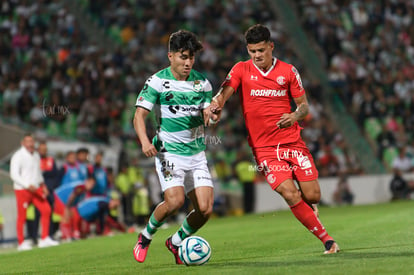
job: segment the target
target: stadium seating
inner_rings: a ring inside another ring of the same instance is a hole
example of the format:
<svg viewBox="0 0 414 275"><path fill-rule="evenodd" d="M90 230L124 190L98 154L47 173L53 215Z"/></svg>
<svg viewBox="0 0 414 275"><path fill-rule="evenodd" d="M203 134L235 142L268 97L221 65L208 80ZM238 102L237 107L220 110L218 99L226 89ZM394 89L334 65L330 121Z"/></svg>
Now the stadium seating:
<svg viewBox="0 0 414 275"><path fill-rule="evenodd" d="M401 126L398 131L393 130L396 139L401 139L397 146L402 147L412 143L413 138L414 104L414 80L413 22L414 3L410 1L325 1L303 0L297 3L297 9L302 19L303 27L319 46L328 71L340 70L343 75L343 79L340 86L337 82L331 84L341 96L350 113L354 114L355 119L368 138L374 140L384 129L379 125L379 121L385 121L387 128L395 124L387 124L388 117L393 117ZM393 156L394 148L389 148L383 159L384 164L389 167L390 160ZM369 93L373 98L366 97Z"/></svg>
<svg viewBox="0 0 414 275"><path fill-rule="evenodd" d="M195 67L208 76L216 90L233 63L247 57L241 35L249 25L259 22L267 24L270 28L277 45L275 55L283 60L293 63L302 73L303 81L311 96L317 96L318 90L313 88L301 61L288 45L288 37L276 20L276 16L263 7L264 1L240 0L236 6L233 2L209 1L194 7L188 2L166 1L161 5L156 5L149 1L93 1L83 0L75 2L83 9L85 17L90 17L118 47L120 51L105 53L105 45L97 45L95 41L89 41L82 29L89 26L79 26L79 20L61 2L18 3L13 8L14 15L12 19L3 24L3 38L14 35L15 27L19 25L28 33L31 41L24 52L9 45L6 49L16 54L10 56L8 66L22 68L17 72L22 75L27 67L41 62L46 73L42 79L33 74L28 81L19 81L19 76L7 75L3 78L7 82L14 81L21 86L34 85L29 87L30 95L34 102L44 97L48 103L58 106L68 106L68 92L73 88L78 93L87 112L87 120L78 109L71 109L70 114L58 117L50 116L42 120L40 125L44 125L48 135L54 136L61 135L84 140L87 136L91 141L108 142L110 137L119 138L126 144L137 143L131 123L133 108L137 94L147 77L167 64L165 49L169 34L180 28L187 28L197 33L204 44L205 49ZM226 121L230 126L223 131L219 127L211 131L210 135L225 134L226 140L216 146L210 146L208 150L233 152L240 148L245 132L237 97L233 97L228 106L233 112L226 112ZM326 124L316 124L318 136L314 137L314 157L322 146L318 142L329 142L334 151L343 151L332 140L328 141L321 136L327 131ZM119 100L119 115L110 116L107 110L109 104ZM18 119L13 111L1 109L2 117ZM39 37L33 35L35 27L40 27L44 35ZM220 18L215 25L207 24L208 18ZM97 134L96 122L104 128L103 133ZM22 122L31 123L26 118L29 112L24 112ZM227 160L231 165L235 158L230 154ZM317 116L327 116L322 110L317 111ZM26 14L17 14L16 10L28 10ZM120 90L120 95L113 96L113 90ZM40 51L40 59L32 53ZM126 35L122 32L127 29L131 32ZM137 146L128 146L128 149L137 149ZM236 133L236 135L227 135L225 133ZM166 16L159 16L163 11ZM43 42L36 44L37 39ZM190 13L195 9L196 13Z"/></svg>

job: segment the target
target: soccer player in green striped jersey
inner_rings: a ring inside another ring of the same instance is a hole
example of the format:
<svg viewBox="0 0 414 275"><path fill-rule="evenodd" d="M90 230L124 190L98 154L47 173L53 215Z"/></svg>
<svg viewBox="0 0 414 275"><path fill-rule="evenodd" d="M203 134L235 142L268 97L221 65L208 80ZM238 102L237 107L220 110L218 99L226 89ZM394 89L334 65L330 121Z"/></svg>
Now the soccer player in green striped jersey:
<svg viewBox="0 0 414 275"><path fill-rule="evenodd" d="M134 127L142 145L142 151L148 157L155 157L155 165L164 196L164 201L157 205L151 216L147 225L138 236L138 240L133 251L135 259L139 262L144 262L147 254L148 248L154 234L167 218L181 208L187 194L195 208L190 212L177 232L166 240L166 246L174 254L177 265L182 263L178 255L178 248L182 240L193 234L207 222L212 211L214 197L213 192L213 186L205 155L204 128L207 123L207 108L210 104L212 96L212 87L209 81L200 73L192 69L195 61L195 54L202 49L202 45L192 32L181 30L170 35L168 57L170 62L170 66L154 74L147 80L136 101L136 110L134 120ZM158 118L159 127L156 136L150 141L146 132L145 119L149 113L155 107L159 107Z"/></svg>

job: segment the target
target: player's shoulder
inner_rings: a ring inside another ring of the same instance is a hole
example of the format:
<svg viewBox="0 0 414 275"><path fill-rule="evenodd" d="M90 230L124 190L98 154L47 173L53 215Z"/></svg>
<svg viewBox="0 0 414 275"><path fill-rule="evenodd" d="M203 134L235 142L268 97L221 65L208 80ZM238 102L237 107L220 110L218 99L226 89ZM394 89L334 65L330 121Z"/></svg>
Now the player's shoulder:
<svg viewBox="0 0 414 275"><path fill-rule="evenodd" d="M167 79L171 77L171 70L170 72L169 67L162 69L152 75L151 77L156 77L160 78Z"/></svg>
<svg viewBox="0 0 414 275"><path fill-rule="evenodd" d="M278 59L277 62L276 67L280 72L280 70L284 70L285 72L289 74L298 75L299 73L298 71L294 65L283 61Z"/></svg>
<svg viewBox="0 0 414 275"><path fill-rule="evenodd" d="M153 74L149 77L147 78L146 83L153 87L157 87L158 85L162 85L163 82L167 80L173 80L174 78L169 68L170 67L166 68L165 68Z"/></svg>
<svg viewBox="0 0 414 275"><path fill-rule="evenodd" d="M202 73L196 70L192 69L190 74L190 78L188 79L195 81L207 81L207 77Z"/></svg>
<svg viewBox="0 0 414 275"><path fill-rule="evenodd" d="M248 68L252 66L254 66L254 65L251 59L244 61L239 61L233 66L233 70L238 69L244 69Z"/></svg>
<svg viewBox="0 0 414 275"><path fill-rule="evenodd" d="M292 67L295 67L291 64L286 62L279 59L277 59L276 62L276 67L279 67L277 68L282 69L291 70Z"/></svg>

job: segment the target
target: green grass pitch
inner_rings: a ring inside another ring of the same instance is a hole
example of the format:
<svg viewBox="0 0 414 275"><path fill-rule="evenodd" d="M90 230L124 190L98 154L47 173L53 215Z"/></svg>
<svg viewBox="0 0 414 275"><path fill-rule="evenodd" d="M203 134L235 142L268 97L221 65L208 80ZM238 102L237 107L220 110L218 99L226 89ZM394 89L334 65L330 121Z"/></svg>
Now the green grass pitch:
<svg viewBox="0 0 414 275"><path fill-rule="evenodd" d="M321 219L328 231L337 241L343 250L337 255L323 255L323 245L295 219L290 211L284 211L239 217L217 218L211 220L197 234L207 239L212 247L212 257L206 265L189 267L175 265L173 257L164 245L165 239L177 229L178 225L159 231L152 242L146 261L142 264L135 262L132 252L136 239L136 234L123 234L110 237L95 238L43 249L35 249L27 252L7 251L0 252L0 274L217 274L364 274L414 274L414 201L409 201L367 206L358 206L320 209Z"/></svg>

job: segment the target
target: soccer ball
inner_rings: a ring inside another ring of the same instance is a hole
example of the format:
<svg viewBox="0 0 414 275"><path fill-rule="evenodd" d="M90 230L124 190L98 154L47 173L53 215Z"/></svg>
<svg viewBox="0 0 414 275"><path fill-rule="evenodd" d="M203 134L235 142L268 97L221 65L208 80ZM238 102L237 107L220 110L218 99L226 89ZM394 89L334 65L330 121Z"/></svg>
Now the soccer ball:
<svg viewBox="0 0 414 275"><path fill-rule="evenodd" d="M190 236L182 241L182 243L179 247L179 254L180 258L184 264L189 265L201 265L207 263L211 256L211 248L209 244L206 240L201 237L197 236Z"/></svg>

